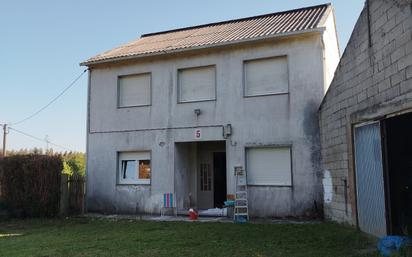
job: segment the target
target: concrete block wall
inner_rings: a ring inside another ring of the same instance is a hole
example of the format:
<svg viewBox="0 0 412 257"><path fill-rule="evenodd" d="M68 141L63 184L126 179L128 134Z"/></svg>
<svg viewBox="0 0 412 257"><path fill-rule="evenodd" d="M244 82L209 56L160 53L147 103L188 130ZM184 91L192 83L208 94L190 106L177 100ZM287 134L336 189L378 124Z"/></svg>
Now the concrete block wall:
<svg viewBox="0 0 412 257"><path fill-rule="evenodd" d="M352 151L352 128L353 124L403 110L412 108L412 1L408 0L399 1L379 0L369 0L369 18L366 4L359 18L336 71L335 76L320 108L321 150L324 175L323 183L324 193L324 209L326 218L356 225L356 197Z"/></svg>

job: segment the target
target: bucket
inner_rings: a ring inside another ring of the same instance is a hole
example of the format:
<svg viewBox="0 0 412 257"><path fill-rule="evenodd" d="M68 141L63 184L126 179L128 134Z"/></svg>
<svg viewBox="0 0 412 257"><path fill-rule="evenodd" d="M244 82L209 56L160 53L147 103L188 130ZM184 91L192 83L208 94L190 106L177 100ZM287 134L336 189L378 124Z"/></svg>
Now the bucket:
<svg viewBox="0 0 412 257"><path fill-rule="evenodd" d="M197 212L195 210L191 209L189 211L189 219L192 220L197 220L198 216Z"/></svg>

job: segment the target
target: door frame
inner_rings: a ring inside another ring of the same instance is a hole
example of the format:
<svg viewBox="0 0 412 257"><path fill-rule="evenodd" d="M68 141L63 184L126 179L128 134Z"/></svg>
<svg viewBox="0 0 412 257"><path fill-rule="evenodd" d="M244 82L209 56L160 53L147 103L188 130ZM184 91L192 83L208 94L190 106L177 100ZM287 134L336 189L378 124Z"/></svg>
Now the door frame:
<svg viewBox="0 0 412 257"><path fill-rule="evenodd" d="M357 184L355 166L355 159L354 130L355 126L365 125L374 122L383 122L388 118L389 118L409 113L412 113L412 101L407 102L401 101L397 101L391 105L379 106L379 108L372 110L369 108L358 110L346 115L346 126L345 126L347 137L346 143L348 144L348 175L349 199L349 204L352 210L351 215L351 220L354 220L357 228L359 229L359 224L357 202L358 202L357 195ZM389 171L385 163L387 159L386 156L386 148L383 157L383 165L384 172L389 174ZM387 230L388 234L392 229L391 228ZM386 135L386 131L385 134L381 133L381 136ZM386 196L386 201L390 201ZM387 220L387 224L392 223ZM388 184L387 180L384 184ZM386 206L388 206L388 202L386 202ZM388 190L385 185L385 190ZM384 194L387 196L387 193ZM380 139L384 142L384 140Z"/></svg>

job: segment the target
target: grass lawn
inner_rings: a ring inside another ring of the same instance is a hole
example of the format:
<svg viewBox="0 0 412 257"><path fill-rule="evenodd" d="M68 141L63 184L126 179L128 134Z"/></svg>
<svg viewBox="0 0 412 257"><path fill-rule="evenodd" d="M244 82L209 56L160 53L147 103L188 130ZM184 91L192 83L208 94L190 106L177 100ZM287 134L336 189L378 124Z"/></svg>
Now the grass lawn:
<svg viewBox="0 0 412 257"><path fill-rule="evenodd" d="M169 222L137 221L120 220L116 221L85 218L71 218L71 219L11 221L0 223L0 256L197 256L245 256L318 257L379 256L373 252L375 244L363 234L352 228L330 223L308 224L249 224Z"/></svg>

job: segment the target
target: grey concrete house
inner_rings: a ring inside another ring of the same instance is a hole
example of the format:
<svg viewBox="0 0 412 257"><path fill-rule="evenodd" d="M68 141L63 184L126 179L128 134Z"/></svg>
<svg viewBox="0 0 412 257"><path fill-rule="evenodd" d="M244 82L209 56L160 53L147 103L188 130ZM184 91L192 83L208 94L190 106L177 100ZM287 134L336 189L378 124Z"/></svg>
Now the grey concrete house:
<svg viewBox="0 0 412 257"><path fill-rule="evenodd" d="M91 58L82 64L89 67L89 84L87 150L87 210L92 211L114 213L138 213L159 214L165 193L173 193L178 211L186 213L189 207L204 209L222 206L224 201L235 193L234 167L241 166L247 171L250 215L263 217L295 215L309 215L321 207L322 197L318 108L330 82L339 59L339 52L332 7L328 4L294 10L143 35L139 39Z"/></svg>
<svg viewBox="0 0 412 257"><path fill-rule="evenodd" d="M396 234L411 233L412 225L412 133L412 26L411 1L369 0L365 5L336 71L335 76L320 108L320 119L322 154L322 159L324 170L324 207L326 218L358 225L362 230L375 235Z"/></svg>

